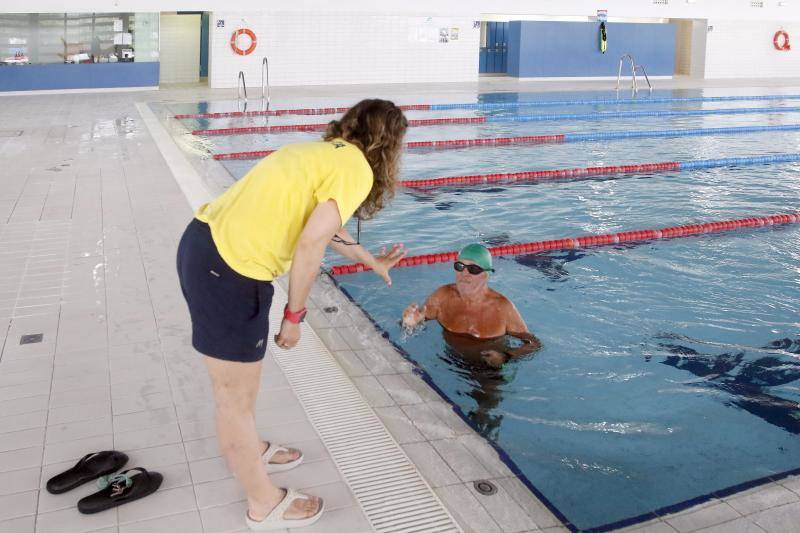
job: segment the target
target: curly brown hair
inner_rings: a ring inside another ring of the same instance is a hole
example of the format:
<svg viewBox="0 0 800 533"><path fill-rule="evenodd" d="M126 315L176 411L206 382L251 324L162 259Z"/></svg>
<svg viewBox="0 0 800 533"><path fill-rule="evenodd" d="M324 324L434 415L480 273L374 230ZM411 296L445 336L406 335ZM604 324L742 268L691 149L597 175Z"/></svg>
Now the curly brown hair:
<svg viewBox="0 0 800 533"><path fill-rule="evenodd" d="M378 99L365 99L349 109L340 120L330 122L323 138L326 142L338 137L357 146L364 154L374 174L373 186L367 197L356 212L357 216L363 219L370 219L392 199L399 172L400 157L402 150L402 141L409 123L400 108L390 101Z"/></svg>

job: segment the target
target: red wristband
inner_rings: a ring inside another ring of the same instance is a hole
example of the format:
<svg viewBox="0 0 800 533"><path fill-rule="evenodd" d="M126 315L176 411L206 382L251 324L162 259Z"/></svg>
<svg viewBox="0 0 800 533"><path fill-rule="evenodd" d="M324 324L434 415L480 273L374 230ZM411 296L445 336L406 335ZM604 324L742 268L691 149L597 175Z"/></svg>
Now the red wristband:
<svg viewBox="0 0 800 533"><path fill-rule="evenodd" d="M300 324L304 320L307 310L305 307L299 311L293 312L289 310L288 304L285 305L284 311L283 318L295 324Z"/></svg>

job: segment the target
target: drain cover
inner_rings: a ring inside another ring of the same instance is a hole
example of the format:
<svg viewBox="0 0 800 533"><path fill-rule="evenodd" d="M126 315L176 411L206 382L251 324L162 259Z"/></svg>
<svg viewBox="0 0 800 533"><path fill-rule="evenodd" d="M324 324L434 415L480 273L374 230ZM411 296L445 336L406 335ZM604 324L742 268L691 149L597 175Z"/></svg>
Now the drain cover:
<svg viewBox="0 0 800 533"><path fill-rule="evenodd" d="M329 306L331 307L327 307L323 308L323 311L326 313L333 313L338 312L338 307L334 306Z"/></svg>
<svg viewBox="0 0 800 533"><path fill-rule="evenodd" d="M485 495L492 495L496 493L497 489L495 485L491 482L486 480L479 480L474 482L474 487L480 494Z"/></svg>
<svg viewBox="0 0 800 533"><path fill-rule="evenodd" d="M43 338L42 332L37 334L32 334L22 335L20 339L20 343L21 345L25 344L29 344L42 342Z"/></svg>

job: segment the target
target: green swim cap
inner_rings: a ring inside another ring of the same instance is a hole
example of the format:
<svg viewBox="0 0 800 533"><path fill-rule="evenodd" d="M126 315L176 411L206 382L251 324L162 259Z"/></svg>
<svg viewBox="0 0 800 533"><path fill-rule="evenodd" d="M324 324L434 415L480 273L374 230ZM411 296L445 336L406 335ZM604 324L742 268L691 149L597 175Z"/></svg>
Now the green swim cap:
<svg viewBox="0 0 800 533"><path fill-rule="evenodd" d="M491 254L487 248L480 244L474 243L468 245L461 250L458 256L458 260L465 260L473 262L485 270L490 271L493 263Z"/></svg>

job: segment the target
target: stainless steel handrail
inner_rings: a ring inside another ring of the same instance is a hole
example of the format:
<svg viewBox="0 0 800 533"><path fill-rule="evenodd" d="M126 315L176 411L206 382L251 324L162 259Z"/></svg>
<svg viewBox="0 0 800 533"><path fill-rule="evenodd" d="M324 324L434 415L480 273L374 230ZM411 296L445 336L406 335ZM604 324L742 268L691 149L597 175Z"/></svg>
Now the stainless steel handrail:
<svg viewBox="0 0 800 533"><path fill-rule="evenodd" d="M269 71L269 67L268 58L265 56L262 61L262 93L261 97L263 101L266 96L267 104L267 109L269 109L270 99Z"/></svg>
<svg viewBox="0 0 800 533"><path fill-rule="evenodd" d="M633 68L637 69L641 69L641 70L644 75L646 81L649 88L649 91L652 92L653 88L646 71L646 69L644 65L637 65Z"/></svg>
<svg viewBox="0 0 800 533"><path fill-rule="evenodd" d="M240 71L238 75L237 84L237 100L242 99L242 94L243 92L245 103L247 100L247 91L244 73L243 71Z"/></svg>
<svg viewBox="0 0 800 533"><path fill-rule="evenodd" d="M632 88L634 92L638 91L636 79L636 70L635 63L633 57L629 54L623 54L620 58L619 62L617 82L616 90L619 91L620 87L620 83L621 75L623 64L626 58L630 61L631 68L632 84Z"/></svg>

